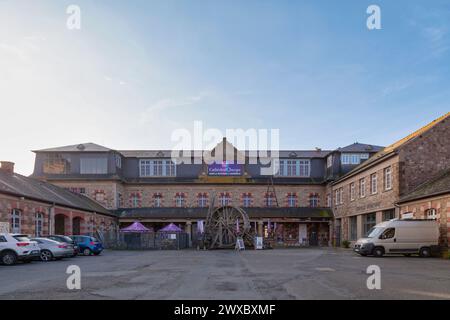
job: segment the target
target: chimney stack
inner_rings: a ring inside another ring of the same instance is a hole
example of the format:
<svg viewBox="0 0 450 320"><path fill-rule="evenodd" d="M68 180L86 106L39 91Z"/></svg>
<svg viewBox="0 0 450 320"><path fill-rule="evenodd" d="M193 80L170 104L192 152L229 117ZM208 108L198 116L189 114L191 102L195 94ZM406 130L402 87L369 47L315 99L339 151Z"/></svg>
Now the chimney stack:
<svg viewBox="0 0 450 320"><path fill-rule="evenodd" d="M12 174L14 173L14 162L4 161L0 161L0 170L4 171L5 172Z"/></svg>

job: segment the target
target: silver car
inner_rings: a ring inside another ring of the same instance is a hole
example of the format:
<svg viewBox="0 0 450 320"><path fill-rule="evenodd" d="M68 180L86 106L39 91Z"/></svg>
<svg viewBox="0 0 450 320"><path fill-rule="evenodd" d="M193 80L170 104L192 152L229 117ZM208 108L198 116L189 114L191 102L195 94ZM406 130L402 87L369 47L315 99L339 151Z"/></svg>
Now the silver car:
<svg viewBox="0 0 450 320"><path fill-rule="evenodd" d="M33 238L32 241L36 241L41 250L40 253L40 260L46 262L51 261L54 259L59 260L66 257L72 257L73 253L73 246L66 243L60 242L45 238Z"/></svg>

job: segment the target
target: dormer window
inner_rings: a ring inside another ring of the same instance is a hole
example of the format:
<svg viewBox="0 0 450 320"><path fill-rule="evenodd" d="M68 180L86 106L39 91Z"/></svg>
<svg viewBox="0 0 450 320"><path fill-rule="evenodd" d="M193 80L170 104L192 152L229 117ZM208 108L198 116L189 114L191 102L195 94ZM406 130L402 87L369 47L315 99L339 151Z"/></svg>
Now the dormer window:
<svg viewBox="0 0 450 320"><path fill-rule="evenodd" d="M310 160L308 159L290 160L292 159L281 159L279 162L279 171L278 175L280 176L291 177L309 177L310 175Z"/></svg>
<svg viewBox="0 0 450 320"><path fill-rule="evenodd" d="M140 162L140 177L157 177L176 176L176 166L174 162L169 159L151 159L153 160L142 159Z"/></svg>
<svg viewBox="0 0 450 320"><path fill-rule="evenodd" d="M342 153L341 156L341 164L348 165L359 165L362 161L367 159L369 158L369 154L367 153Z"/></svg>

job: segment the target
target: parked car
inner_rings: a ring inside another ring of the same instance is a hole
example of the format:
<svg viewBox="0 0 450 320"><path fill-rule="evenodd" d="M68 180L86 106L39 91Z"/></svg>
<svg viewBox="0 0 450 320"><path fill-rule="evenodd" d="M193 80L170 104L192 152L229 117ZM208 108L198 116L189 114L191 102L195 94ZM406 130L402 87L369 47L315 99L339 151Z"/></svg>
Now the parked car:
<svg viewBox="0 0 450 320"><path fill-rule="evenodd" d="M79 252L79 248L75 241L69 237L64 235L51 235L44 237L55 241L66 243L68 244L69 248L73 248L73 253L72 257L73 257L77 256Z"/></svg>
<svg viewBox="0 0 450 320"><path fill-rule="evenodd" d="M17 261L30 262L35 258L40 256L40 249L37 243L29 239L28 236L20 234L0 233L0 263L7 265L14 265Z"/></svg>
<svg viewBox="0 0 450 320"><path fill-rule="evenodd" d="M371 229L366 237L358 240L354 247L354 251L364 256L369 255L373 255L377 257L381 257L385 254L402 254L406 256L413 254L418 254L422 257L430 257L433 252L438 252L439 248L438 244L439 240L439 224L434 220L394 219L389 221L383 222L377 225Z"/></svg>
<svg viewBox="0 0 450 320"><path fill-rule="evenodd" d="M71 237L77 244L79 246L79 250L83 255L88 256L92 254L97 255L101 254L103 250L103 246L101 242L95 238L94 237L79 235L75 235Z"/></svg>
<svg viewBox="0 0 450 320"><path fill-rule="evenodd" d="M45 238L32 238L32 241L36 241L40 249L40 257L39 255L40 260L46 262L51 261L54 259L59 260L66 257L72 257L73 253L73 246L69 247L67 243L60 242Z"/></svg>

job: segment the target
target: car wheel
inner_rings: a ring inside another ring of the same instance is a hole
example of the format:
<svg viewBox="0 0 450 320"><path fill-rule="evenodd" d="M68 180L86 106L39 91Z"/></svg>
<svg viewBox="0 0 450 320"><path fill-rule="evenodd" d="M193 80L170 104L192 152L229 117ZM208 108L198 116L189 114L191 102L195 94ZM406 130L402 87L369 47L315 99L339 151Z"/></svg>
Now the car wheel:
<svg viewBox="0 0 450 320"><path fill-rule="evenodd" d="M419 254L422 257L429 257L431 256L431 252L430 248L426 247L424 247L420 249Z"/></svg>
<svg viewBox="0 0 450 320"><path fill-rule="evenodd" d="M91 254L91 250L89 248L85 248L83 251L83 255L86 256L90 256Z"/></svg>
<svg viewBox="0 0 450 320"><path fill-rule="evenodd" d="M48 250L45 250L41 251L40 257L41 261L46 262L48 262L52 260L53 258L53 254Z"/></svg>
<svg viewBox="0 0 450 320"><path fill-rule="evenodd" d="M374 247L373 254L376 257L382 257L384 254L384 248L380 247L376 247L375 249Z"/></svg>
<svg viewBox="0 0 450 320"><path fill-rule="evenodd" d="M17 255L13 252L8 251L8 252L3 253L1 256L1 262L5 265L14 265L17 261Z"/></svg>

